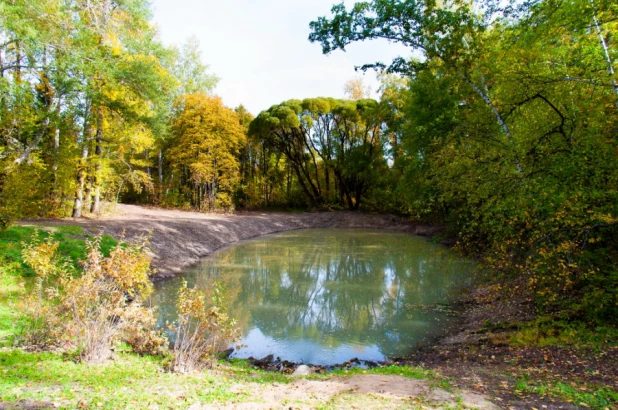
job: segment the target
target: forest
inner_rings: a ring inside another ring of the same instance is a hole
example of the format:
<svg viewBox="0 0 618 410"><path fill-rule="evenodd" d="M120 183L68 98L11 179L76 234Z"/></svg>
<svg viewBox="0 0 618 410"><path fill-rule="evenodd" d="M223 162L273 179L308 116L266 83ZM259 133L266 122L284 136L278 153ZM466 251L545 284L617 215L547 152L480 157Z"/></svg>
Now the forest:
<svg viewBox="0 0 618 410"><path fill-rule="evenodd" d="M0 222L3 228L22 218L77 217L105 212L103 204L121 202L212 212L254 210L373 211L442 224L460 252L481 259L495 278L505 278L533 296L537 311L593 324L618 324L618 13L618 4L611 0L532 0L524 2L403 0L381 0L333 6L330 17L312 16L310 41L321 46L324 54L344 49L351 43L382 38L422 53L418 59L399 58L391 62L371 62L358 69L370 75L375 69L381 85L376 99L370 98L360 79L346 84L346 99L315 97L284 101L253 115L242 106L229 108L214 94L218 79L203 62L195 38L176 48L165 47L158 39L146 0L1 0L0 5Z"/></svg>

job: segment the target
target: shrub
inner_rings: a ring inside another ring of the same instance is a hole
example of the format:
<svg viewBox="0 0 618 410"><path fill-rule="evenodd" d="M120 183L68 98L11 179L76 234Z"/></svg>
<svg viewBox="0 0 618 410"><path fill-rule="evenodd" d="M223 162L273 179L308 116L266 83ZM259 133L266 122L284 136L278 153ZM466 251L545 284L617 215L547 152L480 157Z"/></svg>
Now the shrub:
<svg viewBox="0 0 618 410"><path fill-rule="evenodd" d="M37 275L29 306L26 322L33 324L25 329L23 341L44 348L57 344L66 335L71 343L76 346L81 360L88 363L100 363L109 358L115 343L124 338L140 352L145 353L152 349L156 353L160 353L164 344L163 338L154 331L154 321L152 310L143 306L142 301L146 299L152 291L152 285L149 279L150 263L149 252L144 238L132 243L119 242L106 258L100 250L101 236L88 242L88 254L84 266L84 273L78 276L71 274L68 264L55 257L58 245L52 238L43 243L34 241L29 245L25 245L23 255L25 262L30 265Z"/></svg>
<svg viewBox="0 0 618 410"><path fill-rule="evenodd" d="M65 330L62 324L65 319L65 312L57 308L56 304L61 294L61 289L69 280L69 265L63 260L57 256L58 243L54 241L51 237L43 242L38 239L38 233L35 231L31 238L30 243L23 245L22 256L25 263L30 266L35 274L34 283L24 301L25 314L21 323L21 333L16 340L19 344L33 348L44 348L55 347L59 345Z"/></svg>
<svg viewBox="0 0 618 410"><path fill-rule="evenodd" d="M215 353L226 347L230 343L239 340L239 333L235 321L227 316L224 306L223 290L219 284L215 283L213 287L212 306L208 308L204 293L195 288L191 289L187 288L186 281L180 290L177 304L178 320L176 324L172 329L175 333L173 358L171 370L176 372L183 373L193 371L208 358L214 359Z"/></svg>

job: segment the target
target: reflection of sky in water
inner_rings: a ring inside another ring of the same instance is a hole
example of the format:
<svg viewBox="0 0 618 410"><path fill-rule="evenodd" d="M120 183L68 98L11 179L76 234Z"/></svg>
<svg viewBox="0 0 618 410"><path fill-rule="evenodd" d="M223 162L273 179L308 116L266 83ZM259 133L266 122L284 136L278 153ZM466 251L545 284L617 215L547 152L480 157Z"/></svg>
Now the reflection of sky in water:
<svg viewBox="0 0 618 410"><path fill-rule="evenodd" d="M346 344L335 347L324 346L310 339L280 340L266 336L257 328L253 328L244 336L243 343L246 345L235 351L232 357L236 357L245 358L249 357L262 358L274 352L286 352L283 354L278 354L274 357L281 356L282 359L298 363L306 363L328 365L332 365L341 363L341 357L346 357L350 359L357 358L361 360L382 361L387 358L380 350L379 346L370 346Z"/></svg>
<svg viewBox="0 0 618 410"><path fill-rule="evenodd" d="M154 298L160 306L159 323L174 321L176 296L183 279L191 286L196 286L207 291L216 279L228 288L229 315L237 319L245 337L240 343L247 345L234 353L238 357L261 357L272 354L283 359L318 364L340 363L355 357L370 360L383 360L385 356L401 355L443 333L457 323L453 318L437 312L420 310L414 306L448 302L452 295L470 276L474 266L443 247L406 234L366 230L334 230L330 229L288 232L245 242L216 253L193 268L182 278L176 278L158 286Z"/></svg>

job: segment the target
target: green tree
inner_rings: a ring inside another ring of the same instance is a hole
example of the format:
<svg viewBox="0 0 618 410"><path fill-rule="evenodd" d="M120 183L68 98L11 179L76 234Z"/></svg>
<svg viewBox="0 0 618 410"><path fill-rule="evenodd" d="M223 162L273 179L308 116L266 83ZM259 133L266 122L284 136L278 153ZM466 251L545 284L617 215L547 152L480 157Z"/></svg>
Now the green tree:
<svg viewBox="0 0 618 410"><path fill-rule="evenodd" d="M312 23L310 40L320 42L325 53L344 48L352 42L384 37L423 52L422 62L397 59L388 67L380 63L367 65L409 75L410 82L401 137L403 177L398 191L406 195L405 210L420 215L434 215L442 218L459 237L461 248L474 254L483 253L491 266L525 281L542 309L568 309L571 314L600 318L615 316L618 297L616 247L616 141L612 132L618 119L615 88L615 41L609 34L615 27L618 10L613 2L570 1L557 3L546 1L527 2L505 9L494 8L492 3L378 0L355 4L349 11L342 5L334 6L332 19L321 18Z"/></svg>

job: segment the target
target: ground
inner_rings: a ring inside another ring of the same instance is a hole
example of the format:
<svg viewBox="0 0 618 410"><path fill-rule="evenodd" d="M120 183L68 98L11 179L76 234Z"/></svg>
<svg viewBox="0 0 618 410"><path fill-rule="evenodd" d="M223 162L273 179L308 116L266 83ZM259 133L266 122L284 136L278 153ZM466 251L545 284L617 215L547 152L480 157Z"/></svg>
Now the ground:
<svg viewBox="0 0 618 410"><path fill-rule="evenodd" d="M536 342L520 345L511 343L516 325L533 317L533 307L525 297L503 301L488 287L470 291L461 331L396 361L401 367L325 375L313 375L300 379L278 374L269 374L242 366L222 364L216 369L193 375L175 375L162 372L162 362L122 354L106 368L87 368L54 356L43 358L25 352L22 356L10 349L0 352L0 373L5 378L0 383L0 408L92 407L165 408L500 408L532 409L614 408L618 402L618 351L615 341L588 348L579 344L577 348L565 344L542 346L540 335ZM318 213L247 213L236 215L217 215L119 205L115 212L99 218L25 221L21 223L46 226L79 225L92 234L101 231L111 235L131 238L144 234L150 235L157 281L175 275L186 267L215 250L241 240L272 233L296 229L330 227L390 229L429 237L441 235L439 227L408 222L392 216L352 212ZM112 385L106 373L110 367L117 366ZM66 378L67 373L82 372L82 378ZM57 380L47 377L50 373L57 374ZM53 370L41 372L46 366Z"/></svg>
<svg viewBox="0 0 618 410"><path fill-rule="evenodd" d="M394 230L424 236L433 236L441 231L438 227L427 224L412 223L390 215L353 212L279 213L270 213L248 212L231 215L221 214L211 214L118 204L113 211L97 218L32 220L21 221L21 224L49 225L79 225L91 233L105 232L115 237L123 235L128 239L143 235L150 235L150 246L153 252L153 267L156 271L154 281L160 280L174 276L216 250L239 241L263 235L292 230L310 228L370 228Z"/></svg>

